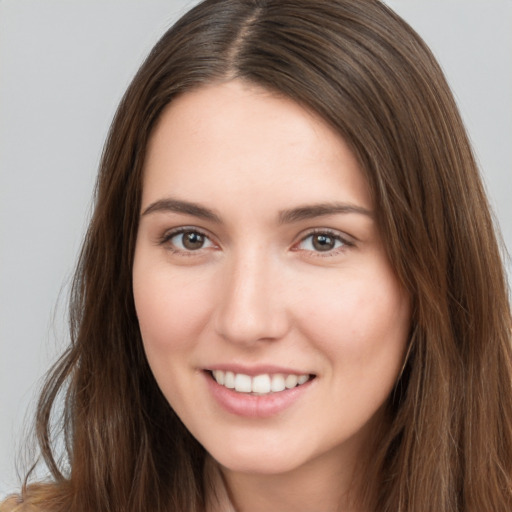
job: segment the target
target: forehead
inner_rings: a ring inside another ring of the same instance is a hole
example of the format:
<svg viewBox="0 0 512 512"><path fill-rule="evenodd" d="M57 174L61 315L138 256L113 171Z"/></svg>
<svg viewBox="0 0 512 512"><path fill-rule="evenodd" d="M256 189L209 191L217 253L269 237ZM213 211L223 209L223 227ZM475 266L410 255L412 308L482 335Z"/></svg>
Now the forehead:
<svg viewBox="0 0 512 512"><path fill-rule="evenodd" d="M230 82L206 86L179 96L164 111L150 139L144 170L143 204L155 199L155 195L167 191L173 194L195 195L195 199L208 201L213 192L228 188L230 193L243 194L249 189L253 194L278 195L285 202L292 197L301 202L356 199L364 207L371 207L368 188L357 161L342 137L320 118L286 97L279 96L260 87L236 80ZM338 197L342 193L353 197Z"/></svg>

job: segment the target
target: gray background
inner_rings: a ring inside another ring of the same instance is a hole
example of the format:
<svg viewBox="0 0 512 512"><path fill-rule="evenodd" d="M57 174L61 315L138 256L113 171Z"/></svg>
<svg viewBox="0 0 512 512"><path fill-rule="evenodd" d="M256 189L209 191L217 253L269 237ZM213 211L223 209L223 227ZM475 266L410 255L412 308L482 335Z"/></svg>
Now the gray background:
<svg viewBox="0 0 512 512"><path fill-rule="evenodd" d="M27 428L42 375L66 342L65 316L68 285L89 213L91 193L104 138L120 97L143 58L165 29L195 1L172 0L2 0L0 4L0 496L16 488L15 455L23 445L23 432ZM423 36L441 62L455 93L482 168L487 187L507 245L512 248L512 32L512 0L388 0L390 4Z"/></svg>

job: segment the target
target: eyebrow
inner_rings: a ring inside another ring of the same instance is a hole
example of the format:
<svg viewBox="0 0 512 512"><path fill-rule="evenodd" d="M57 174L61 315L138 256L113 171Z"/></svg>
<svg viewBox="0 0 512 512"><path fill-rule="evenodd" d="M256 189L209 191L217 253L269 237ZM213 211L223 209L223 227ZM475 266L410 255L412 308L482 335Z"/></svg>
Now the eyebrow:
<svg viewBox="0 0 512 512"><path fill-rule="evenodd" d="M279 212L278 219L280 224L288 224L323 216L339 214L349 214L353 213L367 216L373 219L373 215L371 211L363 207L349 203L324 203L300 206L295 208L283 210ZM220 224L222 220L219 215L212 210L193 202L186 201L173 198L163 198L152 203L142 212L141 217L156 212L170 212L186 214Z"/></svg>
<svg viewBox="0 0 512 512"><path fill-rule="evenodd" d="M325 203L301 206L296 208L281 211L279 215L279 221L281 224L285 224L297 222L323 216L339 214L348 214L352 213L364 215L373 219L373 213L364 207L348 203L339 203Z"/></svg>
<svg viewBox="0 0 512 512"><path fill-rule="evenodd" d="M217 223L221 223L222 222L219 216L213 211L209 209L192 202L185 201L172 198L167 198L156 201L151 204L142 212L141 217L156 212L173 212L186 214Z"/></svg>

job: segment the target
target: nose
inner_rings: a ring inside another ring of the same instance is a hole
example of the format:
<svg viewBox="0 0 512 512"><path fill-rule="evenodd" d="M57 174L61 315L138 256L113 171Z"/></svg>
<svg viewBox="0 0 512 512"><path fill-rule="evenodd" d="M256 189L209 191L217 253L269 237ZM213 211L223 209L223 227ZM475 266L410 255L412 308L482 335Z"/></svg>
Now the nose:
<svg viewBox="0 0 512 512"><path fill-rule="evenodd" d="M268 259L257 254L253 254L238 259L225 267L216 310L216 330L218 335L230 342L250 346L262 341L278 340L284 336L290 327L289 317L286 306L284 285L282 279L282 275L277 265L270 263Z"/></svg>

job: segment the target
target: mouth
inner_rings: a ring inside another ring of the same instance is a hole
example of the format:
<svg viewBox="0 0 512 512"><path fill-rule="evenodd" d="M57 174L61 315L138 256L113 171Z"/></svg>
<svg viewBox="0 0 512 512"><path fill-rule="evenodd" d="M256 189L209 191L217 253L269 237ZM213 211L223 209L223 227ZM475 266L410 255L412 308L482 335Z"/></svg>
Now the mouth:
<svg viewBox="0 0 512 512"><path fill-rule="evenodd" d="M215 382L221 386L239 393L261 396L273 394L299 387L316 377L312 374L302 374L264 373L253 376L241 373L216 369L217 370L207 370L207 372Z"/></svg>

